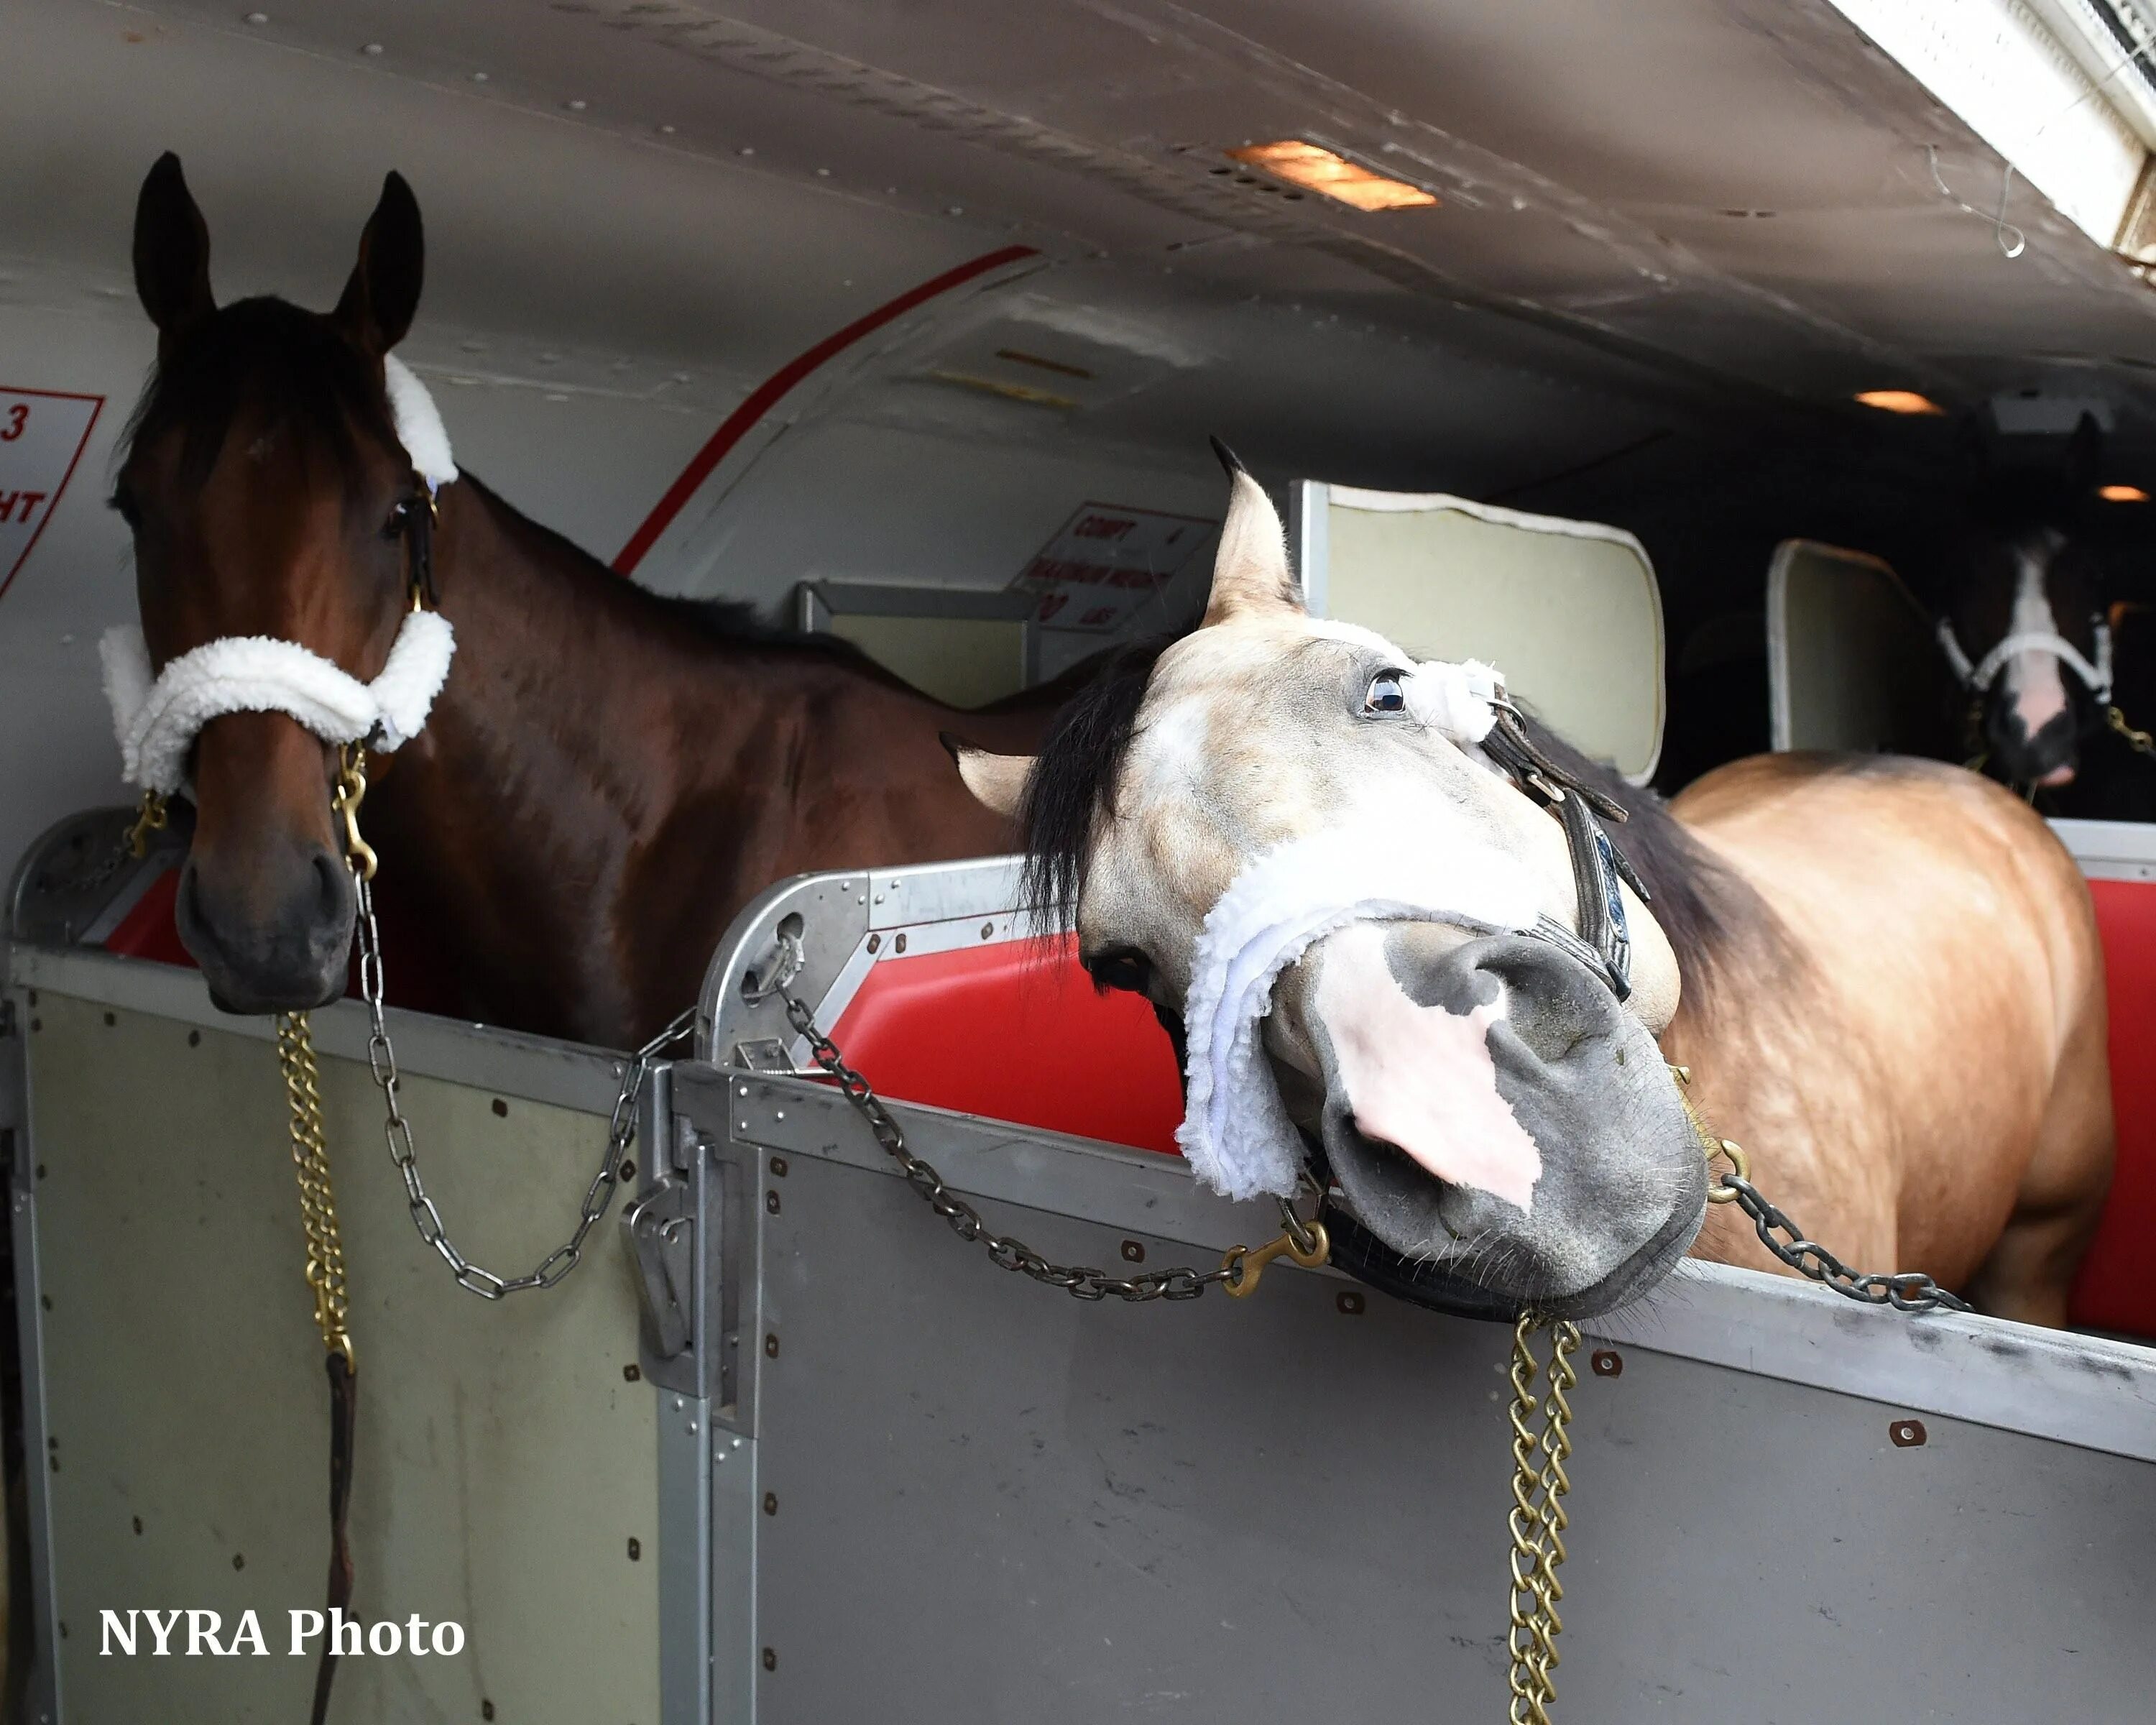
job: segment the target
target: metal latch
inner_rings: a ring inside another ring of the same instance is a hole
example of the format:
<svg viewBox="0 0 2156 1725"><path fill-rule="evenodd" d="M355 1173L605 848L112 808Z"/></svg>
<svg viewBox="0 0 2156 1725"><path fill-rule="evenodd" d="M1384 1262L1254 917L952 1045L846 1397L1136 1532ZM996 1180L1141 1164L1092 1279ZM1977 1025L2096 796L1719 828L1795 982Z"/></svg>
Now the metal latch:
<svg viewBox="0 0 2156 1725"><path fill-rule="evenodd" d="M690 1183L670 1173L662 1175L624 1214L624 1221L639 1273L639 1283L648 1336L654 1358L668 1360L687 1352L693 1339L695 1229Z"/></svg>

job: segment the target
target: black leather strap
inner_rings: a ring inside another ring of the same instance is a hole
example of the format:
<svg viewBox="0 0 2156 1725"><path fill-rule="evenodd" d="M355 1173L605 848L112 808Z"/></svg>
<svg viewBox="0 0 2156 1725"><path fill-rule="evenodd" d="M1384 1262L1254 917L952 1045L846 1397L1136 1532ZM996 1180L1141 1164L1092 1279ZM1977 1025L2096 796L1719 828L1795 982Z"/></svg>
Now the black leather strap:
<svg viewBox="0 0 2156 1725"><path fill-rule="evenodd" d="M352 1476L357 1399L356 1376L341 1353L331 1352L326 1356L331 1399L330 1507L331 1540L326 1599L324 1638L318 1665L310 1725L326 1725L336 1662L332 1613L350 1606L354 1584L354 1567L350 1551L347 1525Z"/></svg>

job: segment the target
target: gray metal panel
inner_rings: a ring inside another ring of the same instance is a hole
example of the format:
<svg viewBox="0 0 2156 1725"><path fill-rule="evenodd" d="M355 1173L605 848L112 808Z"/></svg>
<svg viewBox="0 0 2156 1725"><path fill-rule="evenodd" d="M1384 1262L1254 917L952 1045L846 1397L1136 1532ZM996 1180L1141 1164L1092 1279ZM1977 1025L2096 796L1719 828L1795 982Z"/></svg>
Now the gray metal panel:
<svg viewBox="0 0 2156 1725"><path fill-rule="evenodd" d="M783 1349L762 1378L759 1595L771 1671L757 1671L763 1725L1160 1717L1187 1722L1499 1717L1504 1696L1505 1332L1372 1299L1350 1317L1331 1278L1280 1273L1254 1301L1091 1307L999 1271L951 1238L898 1179L800 1156L767 1228L767 1278L783 1291ZM1810 1717L2125 1720L2146 1717L2156 1470L2091 1451L1934 1418L1923 1447L1895 1448L1888 1426L1905 1409L1627 1348L1621 1376L1582 1384L1560 1683L1566 1715L1590 1722L1791 1722ZM1156 1237L1026 1210L1007 1222L1048 1255L1107 1263L1133 1238L1157 1266L1183 1250Z"/></svg>
<svg viewBox="0 0 2156 1725"><path fill-rule="evenodd" d="M15 977L30 1049L30 1158L38 1175L28 1317L48 1461L52 1543L40 1582L56 1599L69 1725L154 1718L162 1725L228 1725L299 1717L311 1677L306 1660L98 1658L98 1611L134 1605L256 1610L280 1647L287 1610L320 1599L326 1443L320 1347L310 1322L280 1087L270 1055L254 1037L20 986ZM704 1523L662 1527L655 1394L624 1374L634 1358L634 1305L616 1229L594 1235L585 1266L554 1291L490 1306L459 1291L414 1234L381 1144L380 1104L359 1064L325 1055L323 1086L352 1291L362 1389L353 1527L362 1614L459 1620L468 1639L459 1658L352 1660L339 1680L334 1719L474 1718L491 1701L498 1717L655 1720L660 1703L659 1559L670 1536L702 1551ZM513 1084L499 1091L415 1076L404 1098L442 1208L468 1250L523 1267L561 1235L604 1137L601 1116L531 1101ZM475 1069L558 1076L557 1056L437 1026L466 1040ZM109 980L162 971L139 963L94 972Z"/></svg>

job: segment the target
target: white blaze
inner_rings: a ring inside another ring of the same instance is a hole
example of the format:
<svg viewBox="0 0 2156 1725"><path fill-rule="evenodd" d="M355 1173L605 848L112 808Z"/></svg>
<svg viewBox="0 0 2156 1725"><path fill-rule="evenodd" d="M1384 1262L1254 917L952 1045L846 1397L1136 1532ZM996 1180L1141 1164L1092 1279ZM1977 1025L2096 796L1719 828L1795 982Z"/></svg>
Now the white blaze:
<svg viewBox="0 0 2156 1725"><path fill-rule="evenodd" d="M2048 649L2033 648L2014 654L2004 670L2005 689L2026 735L2032 739L2044 725L2067 709L2068 698L2058 657ZM2037 551L2025 548L2020 554L2020 567L2009 633L2015 635L2056 635L2060 633L2046 588L2046 563Z"/></svg>

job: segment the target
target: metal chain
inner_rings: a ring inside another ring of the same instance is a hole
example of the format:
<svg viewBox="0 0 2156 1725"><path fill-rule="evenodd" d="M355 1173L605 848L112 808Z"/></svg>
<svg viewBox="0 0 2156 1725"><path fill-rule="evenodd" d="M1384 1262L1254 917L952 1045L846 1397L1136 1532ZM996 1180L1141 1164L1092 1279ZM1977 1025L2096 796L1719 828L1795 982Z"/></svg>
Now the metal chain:
<svg viewBox="0 0 2156 1725"><path fill-rule="evenodd" d="M2112 704L2107 708L2107 723L2109 728L2122 737L2133 750L2145 756L2156 756L2156 739L2148 732L2133 726L2118 706Z"/></svg>
<svg viewBox="0 0 2156 1725"><path fill-rule="evenodd" d="M1549 1725L1556 1693L1553 1674L1560 1660L1555 1642L1563 1625L1558 1607L1564 1592L1556 1574L1568 1555L1562 1536L1569 1521L1562 1501L1571 1488L1564 1465L1573 1450L1568 1430L1573 1415L1567 1393L1578 1381L1569 1357L1582 1343L1578 1327L1568 1322L1551 1322L1527 1311L1515 1323L1510 1378L1514 1394L1509 1411L1514 1466L1507 1522L1512 1544L1508 1630L1510 1725ZM1532 1349L1532 1334L1547 1324L1553 1334L1548 1393L1539 1400L1532 1391L1539 1368Z"/></svg>
<svg viewBox="0 0 2156 1725"><path fill-rule="evenodd" d="M276 1019L276 1049L288 1097L291 1152L297 1174L306 1249L305 1279L314 1296L316 1321L326 1351L341 1355L348 1368L357 1368L348 1326L349 1310L343 1250L327 1153L318 1071L306 1012L280 1014Z"/></svg>
<svg viewBox="0 0 2156 1725"><path fill-rule="evenodd" d="M1967 1312L1974 1308L1923 1272L1865 1273L1851 1269L1827 1249L1810 1240L1784 1211L1764 1197L1749 1180L1749 1160L1741 1144L1713 1134L1688 1095L1689 1068L1672 1065L1670 1070L1677 1081L1679 1098L1711 1164L1718 1154L1729 1161L1732 1173L1716 1181L1710 1173L1709 1203L1735 1203L1753 1223L1758 1238L1776 1258L1804 1276L1859 1302L1915 1314L1943 1310Z"/></svg>
<svg viewBox="0 0 2156 1725"><path fill-rule="evenodd" d="M1302 1222L1283 1201L1284 1214L1293 1224L1281 1239L1253 1251L1238 1245L1225 1255L1218 1267L1204 1272L1187 1266L1122 1278L1090 1266L1055 1265L1014 1237L998 1235L969 1203L951 1192L935 1168L908 1150L902 1129L863 1076L850 1067L818 1024L809 1007L777 977L757 992L778 995L795 1031L807 1040L815 1065L836 1082L844 1096L866 1122L880 1146L895 1160L908 1184L963 1240L983 1243L992 1262L1091 1302L1111 1296L1132 1303L1196 1299L1217 1283L1233 1295L1254 1289L1265 1261L1284 1254L1307 1267L1316 1267L1329 1256L1329 1243L1322 1224Z"/></svg>
<svg viewBox="0 0 2156 1725"><path fill-rule="evenodd" d="M686 1040L693 1031L696 1009L686 1009L634 1054L624 1065L602 1159L586 1191L572 1233L526 1275L506 1278L470 1261L454 1243L420 1173L412 1127L400 1109L401 1079L385 1017L383 962L372 890L376 855L359 837L357 814L366 789L363 748L352 745L345 751L334 803L345 824L347 855L357 894L361 991L369 1017L368 1067L384 1101L386 1145L404 1183L410 1214L420 1237L444 1259L459 1286L488 1301L557 1285L577 1267L590 1231L607 1214L619 1182L621 1161L635 1134L638 1096L651 1063L670 1046Z"/></svg>

